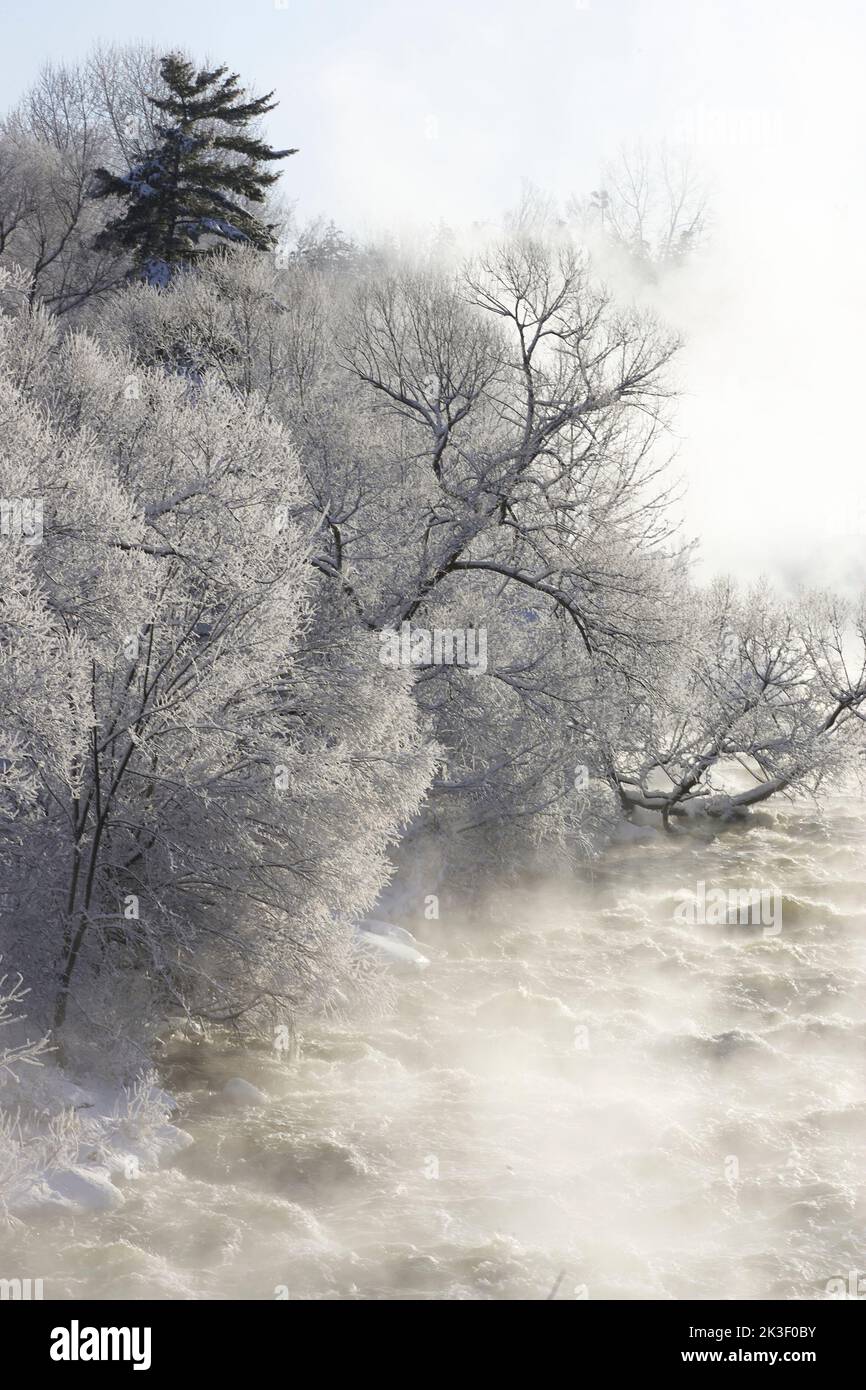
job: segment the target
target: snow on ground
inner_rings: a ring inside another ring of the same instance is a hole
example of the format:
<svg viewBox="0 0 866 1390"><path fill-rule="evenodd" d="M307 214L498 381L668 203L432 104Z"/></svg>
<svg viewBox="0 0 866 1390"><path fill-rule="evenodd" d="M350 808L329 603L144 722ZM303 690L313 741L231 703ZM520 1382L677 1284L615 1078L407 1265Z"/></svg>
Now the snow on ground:
<svg viewBox="0 0 866 1390"><path fill-rule="evenodd" d="M193 1142L190 1136L169 1121L176 1102L156 1085L154 1074L144 1074L132 1088L75 1084L54 1065L20 1067L17 1076L7 1075L0 1086L0 1215L15 1216L41 1207L74 1211L108 1211L124 1203L124 1184Z"/></svg>

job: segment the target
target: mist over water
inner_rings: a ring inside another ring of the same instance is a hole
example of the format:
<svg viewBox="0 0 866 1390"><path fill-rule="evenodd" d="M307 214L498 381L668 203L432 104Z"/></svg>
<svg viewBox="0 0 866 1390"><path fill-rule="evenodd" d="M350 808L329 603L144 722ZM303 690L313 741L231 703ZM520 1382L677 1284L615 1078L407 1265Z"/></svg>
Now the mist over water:
<svg viewBox="0 0 866 1390"><path fill-rule="evenodd" d="M45 1279L45 1298L545 1299L561 1274L557 1298L824 1298L827 1280L866 1270L866 1195L861 1155L866 1131L866 836L861 803L837 801L824 814L803 806L765 812L746 826L612 846L579 888L522 891L491 902L483 924L431 922L424 943L432 962L425 972L401 977L396 1013L363 1027L321 1025L306 1032L300 1057L288 1063L268 1048L178 1044L165 1080L182 1103L178 1121L196 1140L170 1167L126 1184L123 1208L86 1217L46 1216L3 1235L10 1265ZM711 888L780 888L783 930L771 938L753 926L687 926L676 920L677 892L703 881ZM237 1075L267 1091L269 1106L239 1112L222 1101L220 1087Z"/></svg>

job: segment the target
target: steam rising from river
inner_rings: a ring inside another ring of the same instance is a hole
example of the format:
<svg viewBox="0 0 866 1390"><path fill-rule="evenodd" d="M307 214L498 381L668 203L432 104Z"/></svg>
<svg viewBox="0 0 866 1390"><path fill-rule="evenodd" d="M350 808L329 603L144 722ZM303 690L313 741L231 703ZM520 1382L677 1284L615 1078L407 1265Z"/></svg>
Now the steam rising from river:
<svg viewBox="0 0 866 1390"><path fill-rule="evenodd" d="M491 901L485 926L430 922L424 943L433 962L424 973L401 978L398 1012L373 1026L317 1028L306 1035L300 1060L284 1063L271 1049L179 1048L169 1083L182 1100L180 1122L196 1139L170 1168L127 1185L125 1206L109 1214L50 1220L12 1233L11 1263L45 1279L45 1297L545 1299L562 1273L557 1298L824 1298L828 1280L866 1269L866 1230L862 1152L866 1129L866 862L861 808L839 803L825 819L808 809L765 814L745 829L624 844L610 850L581 889L528 892ZM701 881L718 888L780 887L783 929L771 938L748 926L689 926L675 919L678 890ZM217 1095L224 1080L242 1074L272 1097L262 1109L231 1111Z"/></svg>

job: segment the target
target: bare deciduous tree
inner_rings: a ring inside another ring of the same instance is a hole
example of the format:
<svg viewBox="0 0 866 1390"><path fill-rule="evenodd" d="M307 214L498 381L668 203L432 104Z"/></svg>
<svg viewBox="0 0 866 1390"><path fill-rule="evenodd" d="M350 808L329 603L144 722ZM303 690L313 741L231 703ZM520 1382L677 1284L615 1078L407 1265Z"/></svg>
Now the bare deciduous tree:
<svg viewBox="0 0 866 1390"><path fill-rule="evenodd" d="M623 148L616 159L608 162L601 171L599 186L586 198L571 198L566 213L591 239L598 239L620 249L643 274L653 277L663 270L682 263L701 246L708 224L708 199L703 179L687 154L663 146L656 150L637 145Z"/></svg>

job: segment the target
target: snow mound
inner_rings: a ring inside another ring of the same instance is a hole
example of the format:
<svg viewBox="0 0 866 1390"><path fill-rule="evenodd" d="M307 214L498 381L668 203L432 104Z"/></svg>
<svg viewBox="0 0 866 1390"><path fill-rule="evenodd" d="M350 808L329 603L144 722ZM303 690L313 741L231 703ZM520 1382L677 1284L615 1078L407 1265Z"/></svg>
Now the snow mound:
<svg viewBox="0 0 866 1390"><path fill-rule="evenodd" d="M93 1165L70 1168L47 1176L44 1184L45 1192L45 1204L58 1205L77 1212L99 1212L112 1210L124 1203L123 1193L113 1183L107 1168Z"/></svg>
<svg viewBox="0 0 866 1390"><path fill-rule="evenodd" d="M268 1103L268 1097L260 1090L251 1083L241 1078L236 1077L228 1081L223 1087L221 1092L223 1099L229 1103L240 1107L247 1106L260 1106Z"/></svg>
<svg viewBox="0 0 866 1390"><path fill-rule="evenodd" d="M405 929L393 924L373 919L367 919L357 926L358 934L365 946L392 960L414 965L423 969L429 964L429 958L423 955L418 948L415 938Z"/></svg>

